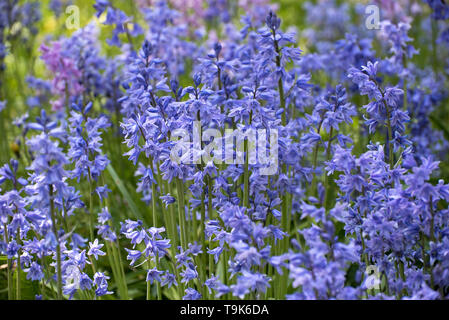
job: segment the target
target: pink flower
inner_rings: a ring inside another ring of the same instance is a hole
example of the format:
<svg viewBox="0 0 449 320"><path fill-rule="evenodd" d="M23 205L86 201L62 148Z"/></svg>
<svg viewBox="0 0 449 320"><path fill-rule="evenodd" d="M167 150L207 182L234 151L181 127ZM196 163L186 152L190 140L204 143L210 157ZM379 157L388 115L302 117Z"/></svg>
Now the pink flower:
<svg viewBox="0 0 449 320"><path fill-rule="evenodd" d="M59 111L63 109L67 94L70 96L76 96L81 94L84 90L83 86L80 84L81 80L81 73L77 68L73 59L64 56L61 43L57 41L51 43L51 47L44 44L40 45L41 57L47 67L52 73L54 77L51 82L52 86L52 93L58 97L58 99L51 102L53 110Z"/></svg>
<svg viewBox="0 0 449 320"><path fill-rule="evenodd" d="M377 4L380 8L382 19L386 19L391 21L395 21L410 22L410 17L409 17L411 13L416 14L420 13L420 6L418 5L416 0L398 0L394 1L388 0L375 0L375 4Z"/></svg>

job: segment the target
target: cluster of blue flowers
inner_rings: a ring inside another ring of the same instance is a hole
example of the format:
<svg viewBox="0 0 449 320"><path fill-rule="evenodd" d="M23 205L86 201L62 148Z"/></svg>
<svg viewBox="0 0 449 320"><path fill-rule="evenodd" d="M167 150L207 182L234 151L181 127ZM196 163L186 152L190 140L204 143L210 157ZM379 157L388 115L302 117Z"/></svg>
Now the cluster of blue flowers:
<svg viewBox="0 0 449 320"><path fill-rule="evenodd" d="M262 1L240 18L232 1L205 1L204 26L189 23L171 0L147 5L138 0L134 11L120 7L116 1L97 0L94 5L97 19L66 37L47 39L40 47L41 59L51 75L44 80L31 72L26 78L27 94L22 101L27 110L21 115L11 113L0 121L0 130L13 123L17 147L11 160L0 165L0 255L5 257L5 281L9 299L21 299L24 281L33 281L36 299L99 299L106 295L122 298L173 299L447 299L449 295L449 184L445 183L449 132L440 118L447 117L449 6L440 0L417 3L402 0L404 12L389 12L390 20L381 21L379 30L367 30L362 19L352 17L351 11L364 15L364 6L330 0L304 4L307 28L299 33L283 24L280 17ZM37 34L40 14L38 1L20 5L16 1L0 0L0 87L5 85L6 56L15 50L14 44ZM262 131L276 134L275 170L264 175L266 164L251 158L251 141L245 134ZM419 9L419 22L434 33L431 39L412 39L420 30L414 30L406 13ZM50 8L58 18L69 1L50 1ZM0 91L0 115L13 109ZM242 146L229 155L224 142ZM308 50L300 50L298 42L304 43ZM420 56L430 59L420 64Z"/></svg>

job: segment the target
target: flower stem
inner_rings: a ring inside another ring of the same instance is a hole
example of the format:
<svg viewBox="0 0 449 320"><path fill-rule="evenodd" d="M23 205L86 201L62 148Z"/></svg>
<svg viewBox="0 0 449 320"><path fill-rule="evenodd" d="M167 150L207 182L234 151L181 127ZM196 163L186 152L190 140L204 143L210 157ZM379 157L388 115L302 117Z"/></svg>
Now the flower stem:
<svg viewBox="0 0 449 320"><path fill-rule="evenodd" d="M391 143L393 139L392 136L392 129L391 124L390 113L389 109L387 105L384 100L384 102L387 112L387 139L386 143L388 147L388 160L390 167L390 169L392 169L394 165L393 152L393 147L392 143Z"/></svg>
<svg viewBox="0 0 449 320"><path fill-rule="evenodd" d="M157 227L158 225L158 220L156 206L156 187L155 183L152 183L152 205L153 219L153 223L154 227ZM158 300L161 300L162 297L161 292L161 286L159 281L156 281L157 291L157 296ZM159 260L157 255L156 254L155 260L156 268L159 269ZM147 282L147 285L149 285L149 282Z"/></svg>
<svg viewBox="0 0 449 320"><path fill-rule="evenodd" d="M406 110L407 110L407 79L408 78L404 77L403 82L403 109ZM407 67L407 61L405 56L404 54L403 61L403 65L406 70Z"/></svg>
<svg viewBox="0 0 449 320"><path fill-rule="evenodd" d="M21 300L21 265L20 254L20 250L19 248L17 255L18 255L17 260L17 264L16 291L16 300ZM17 233L17 244L20 244L20 228L19 226Z"/></svg>
<svg viewBox="0 0 449 320"><path fill-rule="evenodd" d="M435 75L437 74L438 66L437 47L438 28L438 24L436 20L435 19L431 19L431 23L432 41L432 65L433 71Z"/></svg>
<svg viewBox="0 0 449 320"><path fill-rule="evenodd" d="M248 142L246 139L244 142L245 156L244 175L244 183L243 202L243 206L247 208L249 208L249 192L250 194L249 185L249 157Z"/></svg>
<svg viewBox="0 0 449 320"><path fill-rule="evenodd" d="M172 241L172 254L175 255L178 245L178 237L176 223L176 217L174 212L174 208L173 204L169 204L169 214L167 220L168 230L170 234L170 238ZM167 181L165 179L164 181L164 185L166 190L172 195L170 186L169 186Z"/></svg>
<svg viewBox="0 0 449 320"><path fill-rule="evenodd" d="M56 248L57 270L57 296L58 300L62 300L63 297L62 292L62 286L61 255L60 240L59 240L55 210L55 208L53 196L54 193L52 184L48 187L50 188L49 192L50 202L50 213L52 221L53 232L55 236L56 240Z"/></svg>
<svg viewBox="0 0 449 320"><path fill-rule="evenodd" d="M325 194L324 196L323 205L326 211L326 213L328 208L329 188L329 175L325 172L324 190ZM333 127L331 127L329 135L329 138L327 146L326 155L326 160L329 161L331 157L331 147L333 132Z"/></svg>
<svg viewBox="0 0 449 320"><path fill-rule="evenodd" d="M282 125L286 127L286 118L285 101L285 97L283 83L282 76L281 76L278 81L279 96L280 102L280 109L284 109L284 111L281 116ZM281 68L281 53L278 42L276 39L276 34L275 30L272 30L275 50L277 54L276 57L276 64L277 68Z"/></svg>
<svg viewBox="0 0 449 320"><path fill-rule="evenodd" d="M150 281L146 281L146 300L151 300L151 290ZM149 270L150 270L151 266L150 267L150 263L147 259L146 264L146 269Z"/></svg>
<svg viewBox="0 0 449 320"><path fill-rule="evenodd" d="M89 227L90 237L91 241L94 241L94 227L93 229L94 222L93 217L94 219L93 206L93 193L92 178L90 168L88 168L89 186Z"/></svg>
<svg viewBox="0 0 449 320"><path fill-rule="evenodd" d="M7 275L8 293L8 300L12 300L13 299L12 294L13 296L13 287L11 273L11 261L8 257L7 259ZM6 243L10 242L8 240L8 236L7 225L5 222L3 226L4 230L4 242Z"/></svg>
<svg viewBox="0 0 449 320"><path fill-rule="evenodd" d="M201 206L200 210L201 210L200 232L200 233L202 249L203 252L199 255L201 260L199 264L200 270L200 276L203 281L207 280L206 279L206 273L207 255L207 251L205 231L205 219L206 221L205 212L205 196L204 191L201 196ZM206 292L206 290L203 291Z"/></svg>
<svg viewBox="0 0 449 320"><path fill-rule="evenodd" d="M181 247L182 247L184 251L187 247L187 234L185 219L186 221L185 214L184 192L183 181L179 178L177 178L176 181L177 185L178 205L178 217L180 226L181 238Z"/></svg>

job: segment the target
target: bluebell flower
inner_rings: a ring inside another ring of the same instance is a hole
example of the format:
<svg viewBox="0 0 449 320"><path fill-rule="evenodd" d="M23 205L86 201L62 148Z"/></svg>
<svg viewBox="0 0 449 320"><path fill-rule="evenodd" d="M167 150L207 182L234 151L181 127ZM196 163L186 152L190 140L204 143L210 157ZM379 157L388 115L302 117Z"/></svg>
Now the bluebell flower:
<svg viewBox="0 0 449 320"><path fill-rule="evenodd" d="M220 284L219 279L217 276L213 276L213 274L211 277L207 279L204 283L204 287L205 285L208 289L210 295L213 292L210 290L217 290Z"/></svg>
<svg viewBox="0 0 449 320"><path fill-rule="evenodd" d="M128 253L127 259L132 261L130 263L131 266L135 264L135 263L142 255L142 253L138 250L132 250L125 248L125 249Z"/></svg>
<svg viewBox="0 0 449 320"><path fill-rule="evenodd" d="M169 194L163 195L165 196L160 196L161 200L163 201L166 206L167 209L168 205L175 203L176 199L168 193Z"/></svg>
<svg viewBox="0 0 449 320"><path fill-rule="evenodd" d="M41 266L37 263L33 261L28 269L24 269L24 270L27 274L27 279L35 281L40 281L44 276L44 274Z"/></svg>
<svg viewBox="0 0 449 320"><path fill-rule="evenodd" d="M165 272L160 271L155 268L147 270L147 274L146 281L149 281L152 285L154 280L155 281L161 282L161 277L159 276Z"/></svg>
<svg viewBox="0 0 449 320"><path fill-rule="evenodd" d="M199 292L192 288L187 288L185 291L186 295L181 299L186 300L197 300L201 299L202 296L201 295Z"/></svg>
<svg viewBox="0 0 449 320"><path fill-rule="evenodd" d="M82 273L79 281L79 285L81 290L91 290L93 283L93 282L90 278L86 273Z"/></svg>
<svg viewBox="0 0 449 320"><path fill-rule="evenodd" d="M112 192L111 191L108 187L109 186L105 185L103 186L98 186L95 190L100 199L101 202L108 197L108 193Z"/></svg>
<svg viewBox="0 0 449 320"><path fill-rule="evenodd" d="M104 224L112 219L111 214L109 212L107 207L106 207L102 209L102 210L98 215L98 221L102 224Z"/></svg>
<svg viewBox="0 0 449 320"><path fill-rule="evenodd" d="M184 283L188 283L188 282L197 278L198 278L198 272L196 271L197 267L192 263L188 263L185 267L185 268L186 269L179 274L183 277L182 278L181 282Z"/></svg>
<svg viewBox="0 0 449 320"><path fill-rule="evenodd" d="M97 272L94 275L94 283L97 288L96 287L95 293L97 296L101 296L110 294L114 294L113 293L112 291L108 291L108 285L107 280L110 278L104 274L105 273Z"/></svg>
<svg viewBox="0 0 449 320"><path fill-rule="evenodd" d="M173 285L178 286L175 275L166 271L162 277L161 287L162 286L168 285L166 286L169 288Z"/></svg>
<svg viewBox="0 0 449 320"><path fill-rule="evenodd" d="M96 260L98 260L98 256L102 256L106 255L106 253L100 250L104 245L98 243L98 239L95 239L94 242L89 242L89 249L88 254L89 256L93 255L94 256Z"/></svg>

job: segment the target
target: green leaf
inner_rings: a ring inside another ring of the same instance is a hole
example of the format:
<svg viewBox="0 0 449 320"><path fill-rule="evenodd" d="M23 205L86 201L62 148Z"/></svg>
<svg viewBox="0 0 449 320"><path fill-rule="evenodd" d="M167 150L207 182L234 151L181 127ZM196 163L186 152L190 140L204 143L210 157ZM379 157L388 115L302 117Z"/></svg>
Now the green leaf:
<svg viewBox="0 0 449 320"><path fill-rule="evenodd" d="M143 220L143 216L140 212L137 206L128 191L123 182L119 177L114 169L110 163L107 168L108 171L114 181L114 182L124 198L130 209L135 218L138 219Z"/></svg>
<svg viewBox="0 0 449 320"><path fill-rule="evenodd" d="M445 135L446 140L449 140L449 130L447 126L447 124L442 123L440 119L436 118L434 115L430 115L429 117L434 124L442 131L443 131L444 137Z"/></svg>
<svg viewBox="0 0 449 320"><path fill-rule="evenodd" d="M20 272L20 292L21 300L35 300L35 295L39 293L39 283L36 281L28 281L26 278L27 274L21 269ZM17 267L14 271L13 276L13 288L14 294L16 294L17 286L17 282L18 270Z"/></svg>

